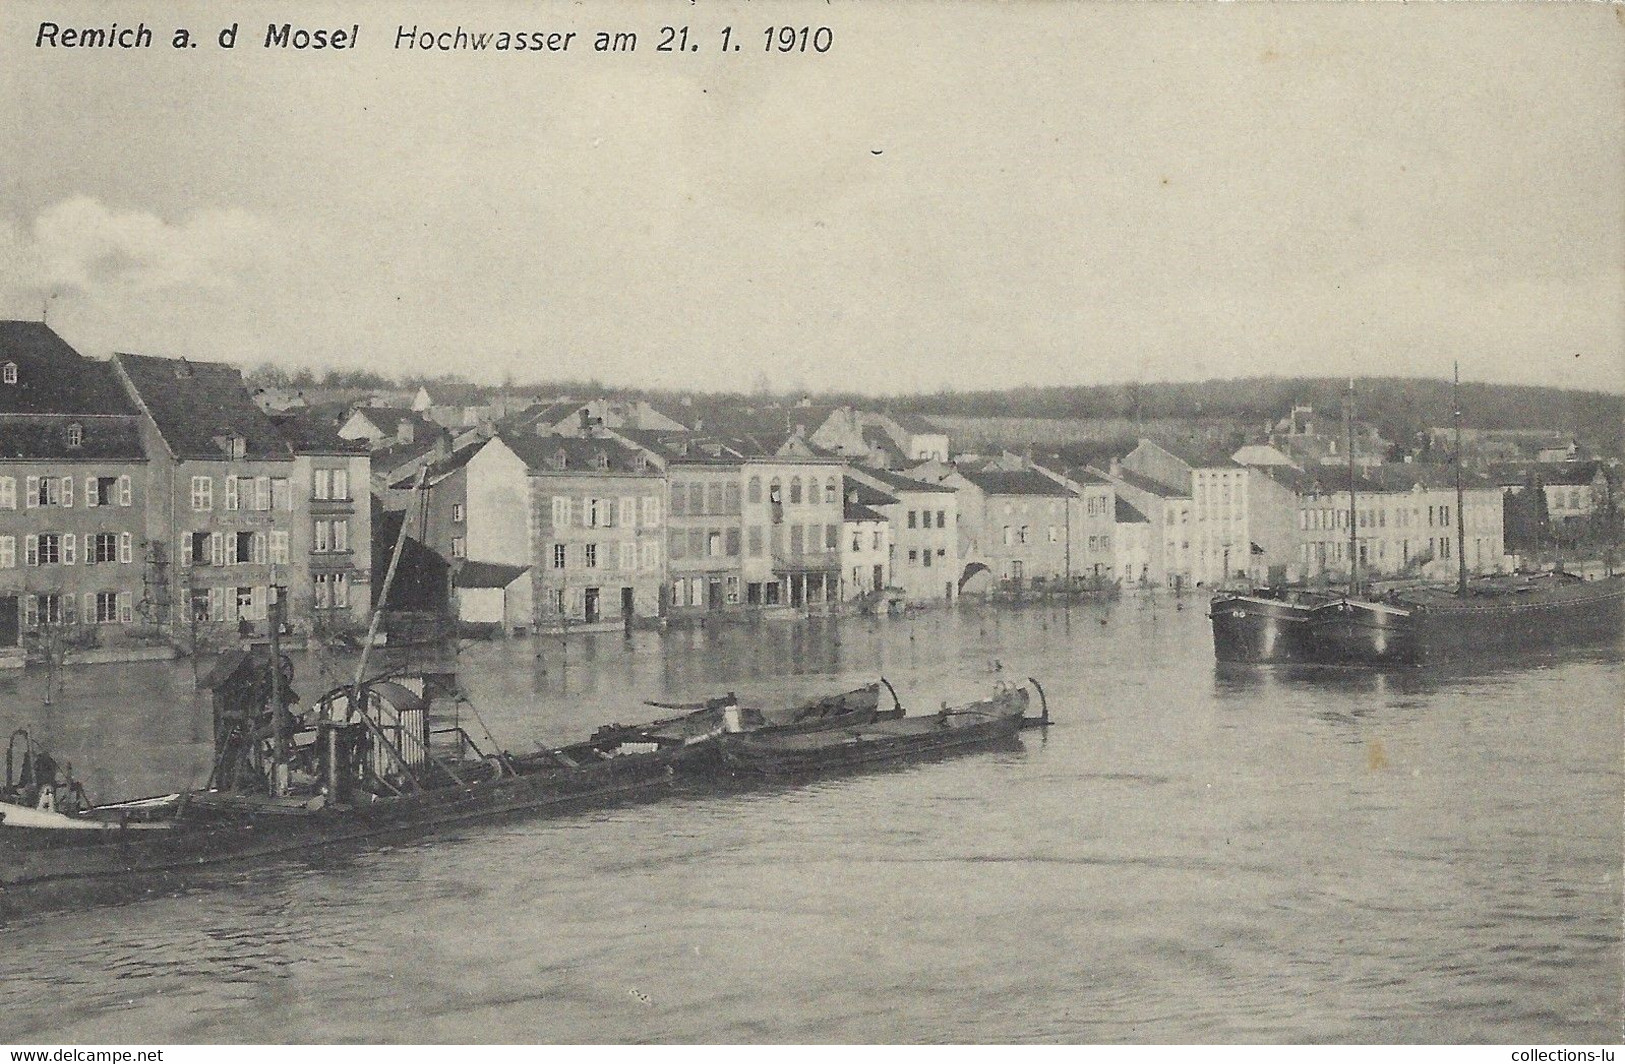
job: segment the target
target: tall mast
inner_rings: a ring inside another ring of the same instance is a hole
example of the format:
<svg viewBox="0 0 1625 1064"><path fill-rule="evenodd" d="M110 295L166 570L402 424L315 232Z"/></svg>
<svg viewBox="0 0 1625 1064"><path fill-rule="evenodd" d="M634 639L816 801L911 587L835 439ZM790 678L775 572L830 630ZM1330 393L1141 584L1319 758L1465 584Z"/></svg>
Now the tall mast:
<svg viewBox="0 0 1625 1064"><path fill-rule="evenodd" d="M1358 593L1357 517L1356 508L1356 471L1353 444L1353 424L1355 395L1353 378L1351 376L1345 410L1345 426L1349 487L1349 509L1348 513L1350 574L1349 583L1349 593L1352 597Z"/></svg>
<svg viewBox="0 0 1625 1064"><path fill-rule="evenodd" d="M1461 409L1459 398L1459 363L1453 363L1453 410L1455 443L1455 473L1458 574L1457 594L1464 597L1467 593L1467 565L1465 553L1465 520L1462 469L1463 456L1462 445Z"/></svg>

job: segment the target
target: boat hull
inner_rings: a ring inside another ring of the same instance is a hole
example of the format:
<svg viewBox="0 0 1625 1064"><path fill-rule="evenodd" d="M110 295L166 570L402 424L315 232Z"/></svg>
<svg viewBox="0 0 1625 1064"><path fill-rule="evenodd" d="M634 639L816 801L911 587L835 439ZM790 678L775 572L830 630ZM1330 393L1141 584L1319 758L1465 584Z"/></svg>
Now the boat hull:
<svg viewBox="0 0 1625 1064"><path fill-rule="evenodd" d="M869 725L808 734L739 733L720 736L710 747L678 762L680 771L690 776L736 778L801 777L927 760L1006 745L1019 745L1019 734L1029 702L1025 689L1017 689L983 703L930 715L874 722Z"/></svg>
<svg viewBox="0 0 1625 1064"><path fill-rule="evenodd" d="M1249 595L1234 595L1215 598L1209 610L1216 657L1218 661L1254 664L1294 664L1314 661L1314 650L1311 639L1311 619L1314 607L1296 602Z"/></svg>
<svg viewBox="0 0 1625 1064"><path fill-rule="evenodd" d="M0 886L8 890L70 879L128 876L193 868L231 860L297 852L345 842L409 833L514 813L562 812L615 800L654 795L672 786L671 755L662 753L617 757L575 769L534 772L348 806L303 811L181 808L171 831L63 831L11 826L0 829Z"/></svg>

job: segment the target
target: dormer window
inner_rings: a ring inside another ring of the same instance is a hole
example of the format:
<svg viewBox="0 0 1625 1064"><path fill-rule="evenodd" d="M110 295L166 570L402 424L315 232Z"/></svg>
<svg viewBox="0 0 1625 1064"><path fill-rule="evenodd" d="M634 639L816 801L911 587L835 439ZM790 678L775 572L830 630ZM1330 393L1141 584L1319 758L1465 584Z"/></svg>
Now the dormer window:
<svg viewBox="0 0 1625 1064"><path fill-rule="evenodd" d="M559 448L554 453L548 463L552 469L561 471L567 468L567 454L563 448Z"/></svg>
<svg viewBox="0 0 1625 1064"><path fill-rule="evenodd" d="M607 454L600 449L592 454L591 463L592 468L599 470L607 470L609 462Z"/></svg>
<svg viewBox="0 0 1625 1064"><path fill-rule="evenodd" d="M632 467L635 472L641 473L647 470L648 463L647 456L640 452L633 455L631 461Z"/></svg>
<svg viewBox="0 0 1625 1064"><path fill-rule="evenodd" d="M16 363L12 362L7 362L0 370L0 377L6 385L15 385L18 381L18 367Z"/></svg>
<svg viewBox="0 0 1625 1064"><path fill-rule="evenodd" d="M82 446L83 439L83 432L82 425L78 423L72 423L67 426L67 446L71 449L76 449Z"/></svg>
<svg viewBox="0 0 1625 1064"><path fill-rule="evenodd" d="M214 437L214 441L228 458L235 459L243 459L246 455L246 439L239 434L231 433Z"/></svg>

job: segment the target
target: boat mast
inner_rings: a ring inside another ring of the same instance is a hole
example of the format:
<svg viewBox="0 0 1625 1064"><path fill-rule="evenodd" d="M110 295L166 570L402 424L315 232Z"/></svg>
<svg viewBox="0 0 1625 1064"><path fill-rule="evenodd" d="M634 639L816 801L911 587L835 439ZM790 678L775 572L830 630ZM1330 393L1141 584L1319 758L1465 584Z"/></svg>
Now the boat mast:
<svg viewBox="0 0 1625 1064"><path fill-rule="evenodd" d="M387 596L394 580L407 537L409 510L403 510L401 525L382 588L372 614L366 638L357 666L351 692L351 703L360 707L361 691L368 659L382 615L387 604ZM427 480L428 464L419 469L417 480L413 488L414 496L423 491Z"/></svg>
<svg viewBox="0 0 1625 1064"><path fill-rule="evenodd" d="M1345 407L1345 426L1349 487L1349 508L1348 512L1350 573L1349 580L1349 594L1354 597L1358 592L1357 517L1356 508L1356 472L1353 443L1353 425L1355 394L1353 376L1349 380L1348 398Z"/></svg>
<svg viewBox="0 0 1625 1064"><path fill-rule="evenodd" d="M1465 553L1465 516L1462 468L1463 456L1462 445L1461 408L1459 397L1459 362L1453 364L1453 391L1455 450L1455 475L1458 570L1457 595L1465 597L1467 593L1467 565Z"/></svg>

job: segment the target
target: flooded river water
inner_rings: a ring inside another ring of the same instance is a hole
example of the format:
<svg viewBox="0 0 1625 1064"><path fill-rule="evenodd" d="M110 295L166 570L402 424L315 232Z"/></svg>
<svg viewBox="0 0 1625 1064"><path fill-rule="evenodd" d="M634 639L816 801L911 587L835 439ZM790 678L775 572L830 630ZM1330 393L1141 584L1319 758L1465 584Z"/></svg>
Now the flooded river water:
<svg viewBox="0 0 1625 1064"><path fill-rule="evenodd" d="M1216 669L1202 604L1149 599L1070 609L979 610L647 633L477 644L462 652L463 679L492 730L514 749L580 737L597 724L659 715L639 702L737 691L748 705L859 685L883 672L915 710L984 695L998 679L1040 678L1059 724L1024 736L1024 748L821 782L470 827L422 841L215 871L176 895L20 919L0 932L7 981L0 1042L576 1041L747 1042L1618 1041L1622 1030L1622 655L1613 647L1469 672L1305 675ZM102 800L176 789L207 776L208 711L186 663L81 668L48 708L37 671L0 678L6 721L42 733ZM328 684L302 676L307 695Z"/></svg>

